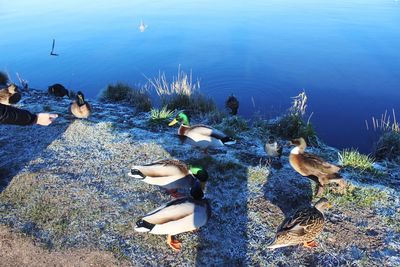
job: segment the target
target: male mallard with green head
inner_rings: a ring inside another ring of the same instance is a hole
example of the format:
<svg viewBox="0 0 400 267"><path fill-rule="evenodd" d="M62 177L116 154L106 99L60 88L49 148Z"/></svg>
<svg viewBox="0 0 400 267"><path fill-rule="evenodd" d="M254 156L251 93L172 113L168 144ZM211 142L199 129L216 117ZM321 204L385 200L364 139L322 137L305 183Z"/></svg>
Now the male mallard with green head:
<svg viewBox="0 0 400 267"><path fill-rule="evenodd" d="M91 113L91 108L88 102L85 101L83 93L79 91L76 96L76 98L71 105L70 110L73 115L77 118L81 118L80 119L89 117Z"/></svg>
<svg viewBox="0 0 400 267"><path fill-rule="evenodd" d="M291 216L287 217L278 228L274 241L267 247L273 249L281 247L303 244L303 246L312 248L318 246L314 239L322 232L325 222L323 212L327 209L331 207L331 205L326 198L322 198L312 207L305 208L297 211Z"/></svg>
<svg viewBox="0 0 400 267"><path fill-rule="evenodd" d="M19 102L21 98L21 94L15 84L9 84L7 87L0 90L0 103L6 105L11 105L15 104Z"/></svg>
<svg viewBox="0 0 400 267"><path fill-rule="evenodd" d="M189 118L188 115L181 111L176 116L173 121L169 122L169 126L175 125L176 123L180 122L181 124L178 130L178 136L186 137L184 141L201 148L207 153L207 149L211 147L220 147L226 145L231 145L236 143L236 141L222 132L213 128L209 126L203 125L196 125L190 126Z"/></svg>
<svg viewBox="0 0 400 267"><path fill-rule="evenodd" d="M173 200L143 216L143 217L136 222L135 230L139 232L147 232L160 235L168 235L167 240L167 244L176 251L180 250L182 246L181 242L175 238L175 235L186 232L193 231L205 225L210 217L211 215L211 209L207 200L202 198L204 196L199 183L196 183L191 190L191 197L180 198Z"/></svg>
<svg viewBox="0 0 400 267"><path fill-rule="evenodd" d="M311 179L316 182L316 195L319 196L323 193L323 189L326 184L333 183L337 183L344 190L346 183L339 173L340 167L327 162L315 155L305 152L306 144L304 138L299 138L291 140L291 144L295 146L290 153L289 160L290 164L298 173Z"/></svg>
<svg viewBox="0 0 400 267"><path fill-rule="evenodd" d="M133 166L128 174L131 177L139 179L146 183L160 186L168 190L169 193L174 197L180 196L176 189L192 188L197 179L200 183L202 190L205 190L205 184L208 179L208 174L206 170L201 167L193 166L189 166L179 160L165 159L141 166Z"/></svg>

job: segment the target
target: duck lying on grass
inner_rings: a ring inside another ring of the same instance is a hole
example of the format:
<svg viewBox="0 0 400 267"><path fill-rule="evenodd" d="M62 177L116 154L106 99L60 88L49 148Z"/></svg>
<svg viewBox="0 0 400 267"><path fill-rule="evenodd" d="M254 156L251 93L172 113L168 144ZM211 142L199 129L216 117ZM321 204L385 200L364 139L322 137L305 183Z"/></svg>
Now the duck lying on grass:
<svg viewBox="0 0 400 267"><path fill-rule="evenodd" d="M179 122L182 123L181 124L178 130L178 135L184 137L185 137L184 142L185 142L203 149L206 154L208 149L208 148L212 148L221 147L225 145L231 145L236 143L236 141L222 132L213 128L209 126L203 125L196 125L190 126L189 117L185 113L181 111L176 116L173 121L169 122L169 126L172 126Z"/></svg>
<svg viewBox="0 0 400 267"><path fill-rule="evenodd" d="M19 102L21 98L21 94L15 84L9 84L7 87L0 90L0 103L6 105L11 105L15 104Z"/></svg>
<svg viewBox="0 0 400 267"><path fill-rule="evenodd" d="M303 246L312 248L318 246L314 239L322 232L325 222L323 212L327 209L331 207L331 205L326 198L322 198L312 207L305 208L297 211L291 216L287 217L278 228L274 241L267 247L273 249L281 247L303 244Z"/></svg>
<svg viewBox="0 0 400 267"><path fill-rule="evenodd" d="M339 173L340 167L327 162L315 155L304 152L306 147L306 143L303 138L299 138L291 140L291 144L296 146L290 152L289 160L290 164L298 173L311 179L316 182L316 195L319 196L323 193L323 189L326 184L333 183L338 183L342 190L346 187L346 183Z"/></svg>
<svg viewBox="0 0 400 267"><path fill-rule="evenodd" d="M73 101L70 107L70 110L73 115L77 118L84 119L82 118L87 118L90 116L91 112L91 108L88 102L85 101L83 93L79 91L76 96L76 100Z"/></svg>
<svg viewBox="0 0 400 267"><path fill-rule="evenodd" d="M147 232L160 235L167 235L167 244L176 251L180 250L182 246L181 242L175 238L175 235L186 232L193 231L205 225L207 222L211 214L211 209L207 200L203 199L204 195L199 183L196 183L190 193L192 197L187 197L175 199L156 209L148 213L136 222L135 230L139 232Z"/></svg>
<svg viewBox="0 0 400 267"><path fill-rule="evenodd" d="M206 181L208 180L208 174L206 170L201 167L189 166L179 160L165 159L141 166L133 166L128 174L131 177L139 179L146 183L160 186L168 190L168 192L174 197L182 196L176 191L179 189L192 188L197 180L200 181L201 189L204 190Z"/></svg>

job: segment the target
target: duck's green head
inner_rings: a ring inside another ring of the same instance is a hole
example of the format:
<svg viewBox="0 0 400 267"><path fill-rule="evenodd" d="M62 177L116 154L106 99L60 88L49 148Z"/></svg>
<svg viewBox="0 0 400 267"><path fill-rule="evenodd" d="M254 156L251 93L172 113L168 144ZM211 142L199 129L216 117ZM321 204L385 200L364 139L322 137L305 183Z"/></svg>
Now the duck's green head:
<svg viewBox="0 0 400 267"><path fill-rule="evenodd" d="M208 181L209 176L207 171L201 167L195 166L190 166L190 171L193 175L194 176L199 180L201 188L204 192L205 188L205 186L207 179Z"/></svg>
<svg viewBox="0 0 400 267"><path fill-rule="evenodd" d="M167 125L172 126L175 124L179 122L184 125L186 126L190 126L189 119L188 115L187 115L182 111L180 111L173 120L174 121L172 121Z"/></svg>

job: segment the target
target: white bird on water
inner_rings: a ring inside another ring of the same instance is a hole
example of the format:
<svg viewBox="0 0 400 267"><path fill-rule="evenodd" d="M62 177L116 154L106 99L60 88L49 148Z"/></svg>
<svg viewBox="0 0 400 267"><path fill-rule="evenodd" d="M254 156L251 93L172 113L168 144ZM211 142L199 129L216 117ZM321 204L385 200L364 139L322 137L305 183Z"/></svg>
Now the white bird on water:
<svg viewBox="0 0 400 267"><path fill-rule="evenodd" d="M148 26L149 25L145 25L142 19L139 27L140 32L144 32Z"/></svg>

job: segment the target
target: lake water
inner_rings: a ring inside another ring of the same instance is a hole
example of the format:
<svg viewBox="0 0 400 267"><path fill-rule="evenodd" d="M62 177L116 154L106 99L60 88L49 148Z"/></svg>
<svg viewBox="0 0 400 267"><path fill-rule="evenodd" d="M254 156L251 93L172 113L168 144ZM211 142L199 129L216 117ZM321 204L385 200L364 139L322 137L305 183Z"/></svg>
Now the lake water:
<svg viewBox="0 0 400 267"><path fill-rule="evenodd" d="M193 2L183 0L161 1L65 1L12 1L0 0L0 69L8 71L14 79L16 71L29 81L32 88L46 88L55 81L75 90L83 90L90 97L95 97L107 84L119 81L135 84L144 84L146 80L143 75L154 78L161 70L169 76L177 73L178 64L186 71L193 70L193 75L200 78L202 92L214 97L221 108L228 94L234 93L240 101L239 113L249 118L257 111L269 117L283 112L290 106L291 98L304 89L309 97L308 113L313 112L312 120L320 136L327 144L339 147L357 147L364 151L370 151L373 133L366 131L365 120L391 109L400 110L400 1L390 0L342 0L332 1L306 0L238 1L217 1L205 0ZM61 55L57 57L49 55L53 38L56 39L55 52ZM139 29L141 19L148 26L143 33Z"/></svg>

